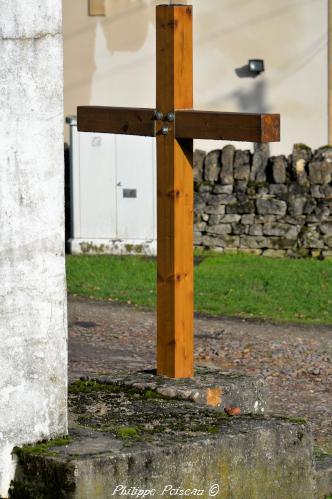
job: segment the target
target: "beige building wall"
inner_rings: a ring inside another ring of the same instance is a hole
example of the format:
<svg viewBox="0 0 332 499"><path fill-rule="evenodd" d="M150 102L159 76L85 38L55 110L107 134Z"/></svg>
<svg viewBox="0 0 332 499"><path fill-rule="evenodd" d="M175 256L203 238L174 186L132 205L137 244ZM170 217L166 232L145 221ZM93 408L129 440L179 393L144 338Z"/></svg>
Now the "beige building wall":
<svg viewBox="0 0 332 499"><path fill-rule="evenodd" d="M279 112L282 117L282 143L271 145L272 153L290 154L294 142L302 142L316 148L328 142L327 46L328 0L191 0L194 7L194 50L195 78L194 91L196 108L211 110L253 112ZM106 17L88 17L87 0L63 0L65 75L65 115L76 114L76 105L99 105L155 107L155 6L166 1L146 0L106 0L107 13ZM240 78L234 70L247 64L249 58L262 58L265 62L266 72L256 78ZM206 150L216 147L215 143L197 141L196 146Z"/></svg>

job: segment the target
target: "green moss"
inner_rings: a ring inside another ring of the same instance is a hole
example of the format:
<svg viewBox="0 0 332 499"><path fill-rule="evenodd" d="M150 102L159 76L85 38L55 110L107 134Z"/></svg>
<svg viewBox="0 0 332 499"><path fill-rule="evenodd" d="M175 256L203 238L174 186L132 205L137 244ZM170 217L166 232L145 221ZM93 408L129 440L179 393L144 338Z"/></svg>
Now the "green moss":
<svg viewBox="0 0 332 499"><path fill-rule="evenodd" d="M297 143L299 144L295 144L294 147L295 148L307 151L311 151L311 148L307 145L303 143Z"/></svg>
<svg viewBox="0 0 332 499"><path fill-rule="evenodd" d="M319 447L315 447L314 450L314 457L318 460L323 459L328 457L332 457L332 454L328 452L325 451Z"/></svg>
<svg viewBox="0 0 332 499"><path fill-rule="evenodd" d="M83 254L87 254L91 252L94 254L102 254L105 252L105 248L104 244L102 244L98 246L93 244L94 243L83 242L81 244L80 242L80 247Z"/></svg>
<svg viewBox="0 0 332 499"><path fill-rule="evenodd" d="M219 428L216 426L211 426L207 428L208 433L219 433Z"/></svg>
<svg viewBox="0 0 332 499"><path fill-rule="evenodd" d="M111 384L101 383L95 380L77 380L69 385L68 390L69 394L79 394L99 392L105 392L116 393L123 392L130 393L130 392L134 393L134 390L129 387L121 386L121 387Z"/></svg>
<svg viewBox="0 0 332 499"><path fill-rule="evenodd" d="M291 417L280 415L275 415L274 414L273 419L277 420L286 421L293 424L303 425L307 423L307 420L303 417ZM241 415L241 418L248 418L258 420L263 420L267 417L262 414L255 414L251 413L253 414L245 414Z"/></svg>
<svg viewBox="0 0 332 499"><path fill-rule="evenodd" d="M175 399L162 396L150 389L140 391L136 388L98 383L94 381L79 381L71 385L69 401L72 413L76 415L76 421L78 425L110 434L116 438L134 443L135 440L146 441L154 441L160 435L166 433L165 438L170 438L173 434L185 441L189 440L199 433L217 434L222 426L229 423L231 418L222 412L208 410L202 415L197 415L194 402ZM109 409L101 414L95 411L93 405L100 402ZM184 406L187 414L191 414L190 418L182 418L182 410ZM129 414L120 409L123 405L130 408ZM151 423L151 416L145 417L145 412L155 415Z"/></svg>
<svg viewBox="0 0 332 499"><path fill-rule="evenodd" d="M101 424L101 426L97 428L97 431L104 432L111 432L116 433L116 429L113 424L103 423L105 424Z"/></svg>
<svg viewBox="0 0 332 499"><path fill-rule="evenodd" d="M143 252L144 246L141 244L136 244L138 245L132 244L125 244L125 248L127 253L135 253L140 254Z"/></svg>
<svg viewBox="0 0 332 499"><path fill-rule="evenodd" d="M253 188L255 189L264 187L268 187L271 185L267 182L261 181L262 182L250 181L249 180L247 187L248 188Z"/></svg>
<svg viewBox="0 0 332 499"><path fill-rule="evenodd" d="M97 391L103 390L104 391L113 391L113 386L111 385L102 385L102 384L92 380L82 381L83 380L78 380L70 384L68 389L69 393L77 394L80 393L91 393Z"/></svg>
<svg viewBox="0 0 332 499"><path fill-rule="evenodd" d="M163 400L170 398L154 391L149 389L140 390L129 386L112 384L108 383L101 383L95 380L86 380L88 381L77 380L69 385L68 390L70 394L79 394L99 392L122 393L134 396L138 398L151 399L156 399ZM176 400L179 398L175 398Z"/></svg>
<svg viewBox="0 0 332 499"><path fill-rule="evenodd" d="M147 389L143 394L144 398L151 399L160 398L164 398L163 396L152 390Z"/></svg>
<svg viewBox="0 0 332 499"><path fill-rule="evenodd" d="M289 422L300 425L303 425L307 423L307 420L305 418L301 417L289 417L287 418Z"/></svg>
<svg viewBox="0 0 332 499"><path fill-rule="evenodd" d="M69 385L68 392L72 394L79 394L99 392L119 393L122 392L132 394L137 394L138 392L137 390L130 387L124 386L120 386L113 384L105 383L101 383L95 380L77 380Z"/></svg>
<svg viewBox="0 0 332 499"><path fill-rule="evenodd" d="M303 425L307 424L307 422L306 418L302 417L291 417L280 415L276 415L278 416L273 416L274 419L278 419L284 421L286 421L290 423L299 425ZM264 420L264 416L262 415L256 415L256 417L263 418ZM255 417L255 415L251 415L251 417Z"/></svg>
<svg viewBox="0 0 332 499"><path fill-rule="evenodd" d="M125 439L138 437L139 433L137 429L133 427L120 427L116 430L116 434L118 438Z"/></svg>
<svg viewBox="0 0 332 499"><path fill-rule="evenodd" d="M296 250L296 252L298 256L299 257L303 259L303 258L307 258L309 255L309 250L306 248L302 247L298 247Z"/></svg>
<svg viewBox="0 0 332 499"><path fill-rule="evenodd" d="M49 440L45 440L37 443L33 445L29 444L22 447L21 448L17 447L14 448L14 453L19 456L25 453L32 454L54 455L56 454L49 449L59 446L68 445L71 441L70 437L66 436L66 437Z"/></svg>
<svg viewBox="0 0 332 499"><path fill-rule="evenodd" d="M67 445L72 441L68 436L47 441L40 442L35 445L27 445L21 448L15 448L14 451L18 458L19 463L23 470L23 474L19 480L13 480L10 485L9 495L9 499L64 499L72 495L75 488L75 482L72 471L73 468L61 460L44 458L46 457L57 455L55 452L51 452L50 449L57 446Z"/></svg>
<svg viewBox="0 0 332 499"><path fill-rule="evenodd" d="M129 253L131 253L133 251L134 245L130 244L126 244L125 247L126 251Z"/></svg>

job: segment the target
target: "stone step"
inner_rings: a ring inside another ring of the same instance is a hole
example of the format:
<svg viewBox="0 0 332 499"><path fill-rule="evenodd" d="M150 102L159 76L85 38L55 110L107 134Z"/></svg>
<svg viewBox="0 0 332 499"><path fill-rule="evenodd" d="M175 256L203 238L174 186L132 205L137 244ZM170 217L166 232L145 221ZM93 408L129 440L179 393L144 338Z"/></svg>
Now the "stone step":
<svg viewBox="0 0 332 499"><path fill-rule="evenodd" d="M261 376L247 376L235 373L225 373L216 368L196 368L195 377L191 379L172 379L156 375L154 371L146 371L131 373L126 373L122 375L103 376L99 376L93 379L101 383L130 387L137 390L145 391L149 390L163 396L172 399L180 399L186 401L190 401L200 405L212 407L217 410L223 411L227 407L236 407L240 408L242 414L262 414L266 413L268 406L268 396L265 381Z"/></svg>
<svg viewBox="0 0 332 499"><path fill-rule="evenodd" d="M105 499L113 497L172 497L184 491L192 496L245 499L256 498L291 499L312 499L316 497L316 473L312 456L312 440L310 430L304 422L258 415L245 415L230 417L221 411L176 398L169 399L155 391L110 383L109 378L107 383L101 384L94 381L79 381L71 386L69 396L70 419L72 423L69 442L64 445L54 445L61 442L50 442L34 447L29 446L16 450L19 464L11 492L11 499L59 499Z"/></svg>

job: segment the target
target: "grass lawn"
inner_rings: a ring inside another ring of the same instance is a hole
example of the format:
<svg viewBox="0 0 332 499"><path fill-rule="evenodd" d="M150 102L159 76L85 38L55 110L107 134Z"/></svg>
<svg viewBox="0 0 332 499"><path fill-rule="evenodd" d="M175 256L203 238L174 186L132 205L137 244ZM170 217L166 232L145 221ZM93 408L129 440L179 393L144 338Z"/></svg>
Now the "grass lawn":
<svg viewBox="0 0 332 499"><path fill-rule="evenodd" d="M270 259L248 255L224 255L207 253L199 265L195 266L195 310L216 315L265 318L283 322L326 323L332 324L332 262L313 260ZM67 269L68 291L72 294L106 300L122 301L154 308L156 301L156 263L154 259L141 257L91 256L67 256Z"/></svg>

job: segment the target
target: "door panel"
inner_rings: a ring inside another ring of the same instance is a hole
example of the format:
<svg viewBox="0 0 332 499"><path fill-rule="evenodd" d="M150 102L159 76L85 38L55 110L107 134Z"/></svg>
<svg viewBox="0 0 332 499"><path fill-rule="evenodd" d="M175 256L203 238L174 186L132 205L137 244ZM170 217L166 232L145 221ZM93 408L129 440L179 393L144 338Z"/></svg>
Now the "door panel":
<svg viewBox="0 0 332 499"><path fill-rule="evenodd" d="M155 203L156 192L155 179L155 139L143 137L129 137L119 135L116 140L116 159L117 169L116 174L117 204L117 237L121 239L135 239L139 240L152 239L156 238L155 223L156 216L155 212L156 208Z"/></svg>
<svg viewBox="0 0 332 499"><path fill-rule="evenodd" d="M81 230L80 238L116 238L116 174L115 169L116 153L115 136L110 134L83 133L79 133L80 147L79 146L80 156L80 169L79 182L80 184Z"/></svg>

